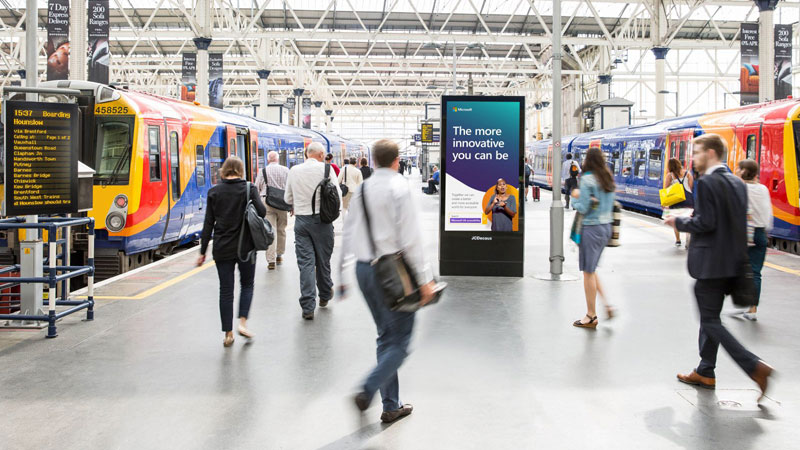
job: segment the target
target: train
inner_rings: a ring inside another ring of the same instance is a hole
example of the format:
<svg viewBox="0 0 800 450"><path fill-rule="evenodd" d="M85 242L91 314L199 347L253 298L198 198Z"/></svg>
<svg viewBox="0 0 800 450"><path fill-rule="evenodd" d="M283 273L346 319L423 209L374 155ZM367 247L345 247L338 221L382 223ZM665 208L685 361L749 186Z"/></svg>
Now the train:
<svg viewBox="0 0 800 450"><path fill-rule="evenodd" d="M747 158L757 161L760 166L760 182L769 188L773 207L774 227L770 235L770 245L784 251L800 254L800 179L800 99L786 99L728 109L721 111L662 120L654 123L627 126L563 137L561 141L562 161L566 160L566 154L570 153L580 163L590 147L599 148L604 152L608 166L614 176L617 186L616 197L628 209L661 216L662 212L658 191L663 188L669 159L677 158L687 170L692 170L692 139L706 133L719 134L728 145L727 166L733 170L738 161ZM526 149L534 170L534 184L552 190L553 179L552 166L552 139L529 142Z"/></svg>
<svg viewBox="0 0 800 450"><path fill-rule="evenodd" d="M185 101L117 88L92 82L68 80L41 83L44 88L66 88L80 91L77 101L81 112L80 161L95 170L93 185L93 207L87 214L96 220L96 279L101 280L147 264L162 255L170 254L176 247L198 240L202 230L208 190L219 181L219 169L227 156L235 155L245 161L247 180L254 181L259 170L266 166L268 151L278 151L281 164L291 167L304 161L304 151L312 141L322 143L340 166L344 158L370 158L369 146L333 134L278 124ZM75 252L80 253L86 247L85 236L78 232L73 238Z"/></svg>

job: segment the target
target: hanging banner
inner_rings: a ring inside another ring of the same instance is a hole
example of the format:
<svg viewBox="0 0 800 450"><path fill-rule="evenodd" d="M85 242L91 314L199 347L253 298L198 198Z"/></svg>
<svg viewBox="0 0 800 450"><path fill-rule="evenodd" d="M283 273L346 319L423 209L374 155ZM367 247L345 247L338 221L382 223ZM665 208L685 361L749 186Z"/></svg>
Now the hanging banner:
<svg viewBox="0 0 800 450"><path fill-rule="evenodd" d="M775 46L774 59L775 67L774 71L775 75L775 100L785 99L792 95L792 25L776 25L774 34L775 38Z"/></svg>
<svg viewBox="0 0 800 450"><path fill-rule="evenodd" d="M311 128L311 98L302 98L302 127L309 129Z"/></svg>
<svg viewBox="0 0 800 450"><path fill-rule="evenodd" d="M740 70L740 104L745 105L757 103L759 95L759 25L754 23L741 23L740 42L741 65Z"/></svg>
<svg viewBox="0 0 800 450"><path fill-rule="evenodd" d="M442 275L485 275L522 276L523 260L523 204L520 192L523 188L524 97L443 96L442 101L441 151L440 254L440 270Z"/></svg>
<svg viewBox="0 0 800 450"><path fill-rule="evenodd" d="M109 0L89 0L88 7L88 41L89 45L88 52L88 80L94 82L105 84L109 83L110 50L109 43Z"/></svg>
<svg viewBox="0 0 800 450"><path fill-rule="evenodd" d="M181 100L193 102L195 100L197 79L196 81L196 60L197 55L194 53L184 53L182 59L181 95Z"/></svg>
<svg viewBox="0 0 800 450"><path fill-rule="evenodd" d="M47 36L46 52L47 56L47 80L65 80L69 78L69 55L70 51L69 32L70 17L69 0L49 0L48 5Z"/></svg>
<svg viewBox="0 0 800 450"><path fill-rule="evenodd" d="M209 53L209 106L221 109L223 108L223 53Z"/></svg>

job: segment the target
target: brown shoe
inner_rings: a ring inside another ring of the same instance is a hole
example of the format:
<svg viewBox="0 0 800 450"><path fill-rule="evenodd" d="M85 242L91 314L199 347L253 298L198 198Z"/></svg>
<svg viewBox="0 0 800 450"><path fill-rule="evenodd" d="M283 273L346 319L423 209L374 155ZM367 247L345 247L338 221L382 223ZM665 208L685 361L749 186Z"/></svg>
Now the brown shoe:
<svg viewBox="0 0 800 450"><path fill-rule="evenodd" d="M587 314L585 317L591 320L588 321L590 322L582 323L581 320L576 320L573 324L573 326L583 328L591 328L593 329L597 327L598 323L597 316L592 317Z"/></svg>
<svg viewBox="0 0 800 450"><path fill-rule="evenodd" d="M693 370L689 375L680 374L676 375L679 381L687 384L699 386L708 389L715 389L715 379L713 378L701 376L697 372Z"/></svg>
<svg viewBox="0 0 800 450"><path fill-rule="evenodd" d="M768 384L768 379L772 374L774 370L771 366L762 361L758 361L755 369L750 375L751 379L757 383L761 391L761 396L757 399L760 401L765 395L767 390Z"/></svg>
<svg viewBox="0 0 800 450"><path fill-rule="evenodd" d="M390 423L395 421L403 417L407 416L411 414L413 410L413 406L409 404L405 404L400 408L393 411L386 411L382 413L380 418L383 423Z"/></svg>
<svg viewBox="0 0 800 450"><path fill-rule="evenodd" d="M276 262L278 265L282 264L283 260L282 256L280 255L279 254L276 258Z"/></svg>
<svg viewBox="0 0 800 450"><path fill-rule="evenodd" d="M272 262L269 262L268 265L268 270L275 270L276 268L276 263Z"/></svg>

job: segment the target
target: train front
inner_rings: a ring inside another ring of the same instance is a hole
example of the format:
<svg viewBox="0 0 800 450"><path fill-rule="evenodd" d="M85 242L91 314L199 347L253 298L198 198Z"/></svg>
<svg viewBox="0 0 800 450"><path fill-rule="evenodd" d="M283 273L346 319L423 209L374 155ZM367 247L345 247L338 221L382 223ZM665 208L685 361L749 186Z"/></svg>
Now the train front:
<svg viewBox="0 0 800 450"><path fill-rule="evenodd" d="M770 192L773 202L774 226L771 234L774 240L773 245L779 249L800 255L800 105L795 100L788 116L783 115L780 126L783 130L777 131L774 127L764 126L764 141L774 140L777 145L772 146L766 145L762 146L762 152L766 153L767 159L763 155L760 159L761 171L760 176L762 184L766 185ZM767 117L767 124L772 123L771 118ZM773 147L775 151L763 147ZM783 140L779 139L782 133Z"/></svg>

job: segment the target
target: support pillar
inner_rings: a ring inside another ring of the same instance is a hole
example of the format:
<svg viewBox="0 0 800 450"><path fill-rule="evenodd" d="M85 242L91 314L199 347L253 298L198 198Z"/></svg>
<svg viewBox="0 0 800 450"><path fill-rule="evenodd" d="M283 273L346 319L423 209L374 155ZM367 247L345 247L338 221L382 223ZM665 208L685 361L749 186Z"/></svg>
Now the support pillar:
<svg viewBox="0 0 800 450"><path fill-rule="evenodd" d="M271 72L266 69L256 71L259 77L259 97L260 105L259 109L257 113L257 117L264 120L268 119L269 96L268 93L268 78Z"/></svg>
<svg viewBox="0 0 800 450"><path fill-rule="evenodd" d="M333 115L332 117L333 110L329 109L325 109L326 119L326 130L327 134L332 132L332 127Z"/></svg>
<svg viewBox="0 0 800 450"><path fill-rule="evenodd" d="M661 120L665 118L666 108L664 94L659 93L666 90L665 57L669 50L669 47L654 47L651 49L656 59L656 63L655 67L656 73L656 92L658 93L656 96L656 119Z"/></svg>
<svg viewBox="0 0 800 450"><path fill-rule="evenodd" d="M610 75L598 75L598 103L610 99L610 87L612 76Z"/></svg>
<svg viewBox="0 0 800 450"><path fill-rule="evenodd" d="M25 55L25 67L26 73L25 82L25 86L35 88L38 83L38 39L37 35L38 23L38 14L27 14L25 22L25 45L24 49ZM38 11L37 0L27 0L26 5L27 11ZM27 100L35 101L38 97L34 94L27 94Z"/></svg>
<svg viewBox="0 0 800 450"><path fill-rule="evenodd" d="M69 79L87 81L88 28L87 17L87 0L72 0L70 7L70 40Z"/></svg>
<svg viewBox="0 0 800 450"><path fill-rule="evenodd" d="M211 43L212 39L207 37L198 37L193 39L197 49L197 63L196 70L197 76L196 97L196 101L204 105L208 105L209 101L209 58L208 49Z"/></svg>
<svg viewBox="0 0 800 450"><path fill-rule="evenodd" d="M294 126L298 127L302 127L302 96L306 89L300 87L293 89L293 93L295 97L295 115Z"/></svg>
<svg viewBox="0 0 800 450"><path fill-rule="evenodd" d="M755 0L755 3L759 10L759 102L771 101L775 99L774 62L774 48L775 44L774 31L774 11L779 0Z"/></svg>

